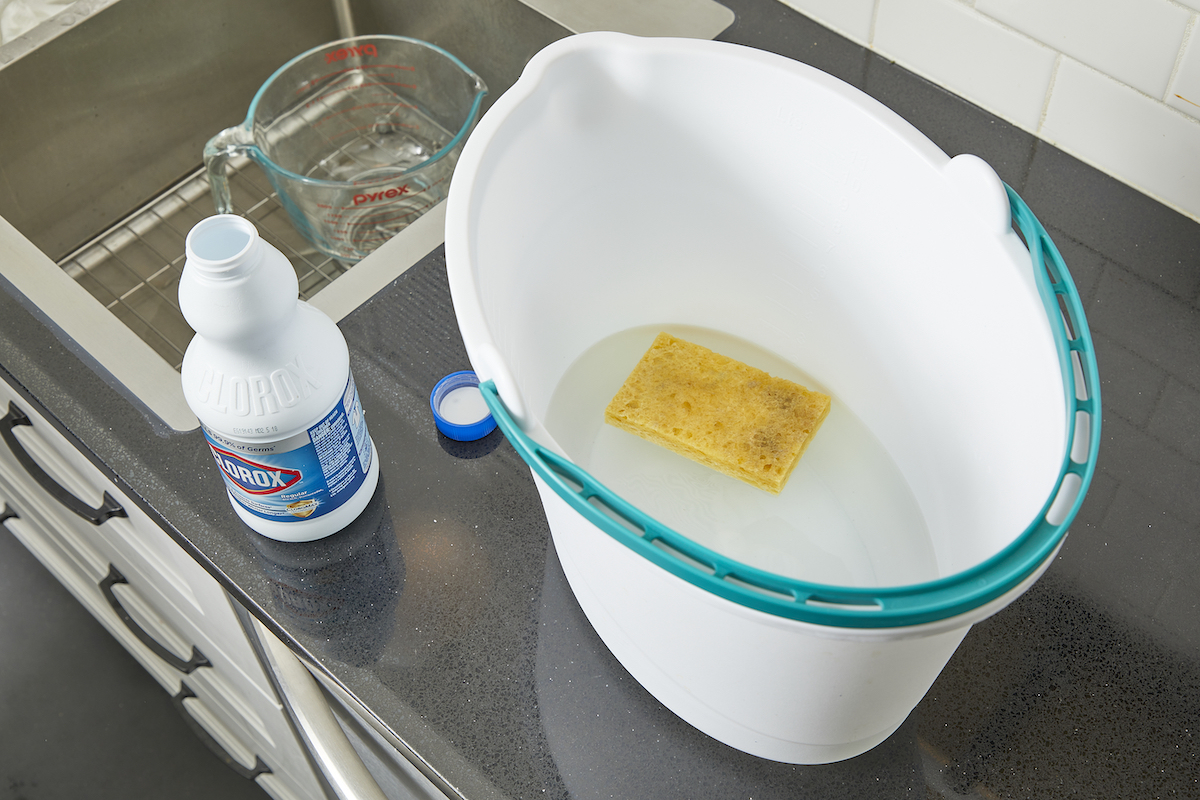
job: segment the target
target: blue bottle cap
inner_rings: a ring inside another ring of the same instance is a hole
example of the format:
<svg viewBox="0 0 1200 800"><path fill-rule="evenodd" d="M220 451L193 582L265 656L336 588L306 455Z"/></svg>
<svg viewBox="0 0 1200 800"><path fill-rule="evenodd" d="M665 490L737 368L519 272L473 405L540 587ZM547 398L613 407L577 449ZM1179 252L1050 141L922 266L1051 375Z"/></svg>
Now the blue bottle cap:
<svg viewBox="0 0 1200 800"><path fill-rule="evenodd" d="M474 441L482 438L495 429L496 425L478 388L479 380L474 372L469 370L448 374L436 384L430 396L430 406L438 430L448 438L458 441Z"/></svg>

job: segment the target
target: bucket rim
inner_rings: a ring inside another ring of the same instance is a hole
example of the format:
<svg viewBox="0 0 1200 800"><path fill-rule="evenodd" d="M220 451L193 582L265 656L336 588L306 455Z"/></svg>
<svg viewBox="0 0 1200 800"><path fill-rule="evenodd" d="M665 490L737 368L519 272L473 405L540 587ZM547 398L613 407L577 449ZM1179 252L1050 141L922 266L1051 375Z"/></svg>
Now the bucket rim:
<svg viewBox="0 0 1200 800"><path fill-rule="evenodd" d="M633 506L573 462L532 439L514 419L491 379L479 387L498 426L533 472L588 521L618 541L682 580L734 603L783 618L842 628L890 628L926 624L965 614L1007 593L1035 572L1057 550L1079 510L1095 472L1101 434L1100 386L1094 347L1078 291L1056 246L1030 208L1011 187L1004 183L1014 221L1030 253L1034 279L1055 340L1064 389L1067 437L1062 465L1054 485L1037 516L1008 546L979 564L942 578L918 583L883 587L848 587L789 578L742 563L693 541Z"/></svg>

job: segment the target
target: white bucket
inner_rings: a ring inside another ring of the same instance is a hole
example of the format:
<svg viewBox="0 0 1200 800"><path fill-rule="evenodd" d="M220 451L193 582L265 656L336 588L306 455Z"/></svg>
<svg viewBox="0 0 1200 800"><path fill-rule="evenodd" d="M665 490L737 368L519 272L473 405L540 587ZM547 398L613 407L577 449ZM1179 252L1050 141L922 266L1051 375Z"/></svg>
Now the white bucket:
<svg viewBox="0 0 1200 800"><path fill-rule="evenodd" d="M558 553L580 605L608 647L643 686L681 717L715 738L757 756L795 763L828 762L859 754L886 738L918 703L970 627L1021 594L1050 563L1090 481L1099 440L1099 395L1090 338L1071 279L1040 225L986 164L973 156L949 157L893 112L839 80L789 59L730 44L597 33L571 37L545 48L481 121L464 150L448 200L446 250L451 290L465 345L501 428L533 468ZM782 494L772 497L604 425L602 410L658 330L666 330L832 395L834 408ZM1031 249L1012 230L1011 206Z"/></svg>

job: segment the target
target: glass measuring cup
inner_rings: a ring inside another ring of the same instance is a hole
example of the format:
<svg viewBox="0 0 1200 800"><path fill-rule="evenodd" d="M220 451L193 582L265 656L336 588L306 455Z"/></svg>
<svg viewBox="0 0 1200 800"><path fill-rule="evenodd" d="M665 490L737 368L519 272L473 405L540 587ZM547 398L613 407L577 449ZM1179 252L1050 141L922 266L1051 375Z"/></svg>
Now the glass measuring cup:
<svg viewBox="0 0 1200 800"><path fill-rule="evenodd" d="M354 262L367 255L447 196L450 178L463 143L476 122L487 89L482 79L451 54L429 43L399 36L369 35L335 41L306 51L279 68L255 94L244 122L219 133L205 145L204 158L217 213L234 213L227 175L227 160L245 154L262 168L298 231L322 252L338 260Z"/></svg>

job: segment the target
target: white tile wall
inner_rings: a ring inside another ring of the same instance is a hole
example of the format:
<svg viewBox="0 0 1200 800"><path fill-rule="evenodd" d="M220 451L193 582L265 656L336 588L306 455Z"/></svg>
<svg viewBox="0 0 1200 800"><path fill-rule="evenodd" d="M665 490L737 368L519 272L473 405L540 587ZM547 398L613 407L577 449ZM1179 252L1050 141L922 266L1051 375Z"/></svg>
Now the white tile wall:
<svg viewBox="0 0 1200 800"><path fill-rule="evenodd" d="M1186 44L1178 65L1174 79L1167 93L1166 102L1171 106L1193 117L1200 118L1200 36L1194 26L1190 38Z"/></svg>
<svg viewBox="0 0 1200 800"><path fill-rule="evenodd" d="M1099 165L1116 177L1131 183L1135 180L1149 193L1177 207L1200 209L1200 138L1195 137L1198 122L1106 75L1072 59L1064 58L1059 68L1053 92L1040 131L1041 136L1052 143L1067 143L1086 161ZM1132 149L1130 142L1138 142L1141 146Z"/></svg>
<svg viewBox="0 0 1200 800"><path fill-rule="evenodd" d="M786 4L1072 154L1200 221L1200 0L783 0Z"/></svg>
<svg viewBox="0 0 1200 800"><path fill-rule="evenodd" d="M878 52L959 94L971 98L979 105L1026 128L1038 125L1058 54L1030 38L1014 35L1007 29L956 0L878 0L873 45Z"/></svg>
<svg viewBox="0 0 1200 800"><path fill-rule="evenodd" d="M1152 96L1161 97L1171 76L1191 14L1188 9L1165 0L995 0L977 0L974 9Z"/></svg>

